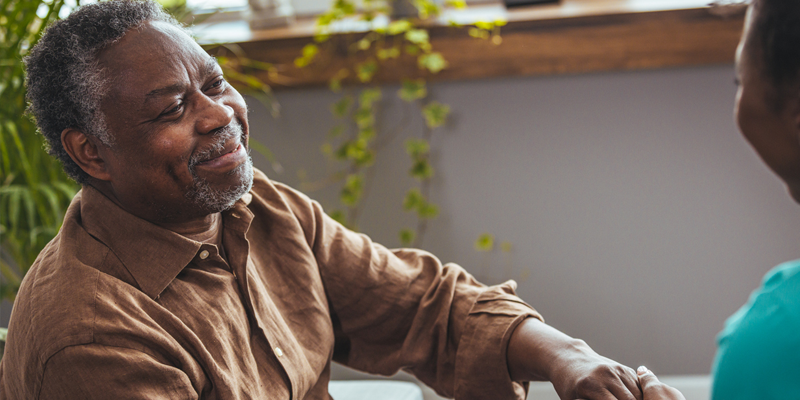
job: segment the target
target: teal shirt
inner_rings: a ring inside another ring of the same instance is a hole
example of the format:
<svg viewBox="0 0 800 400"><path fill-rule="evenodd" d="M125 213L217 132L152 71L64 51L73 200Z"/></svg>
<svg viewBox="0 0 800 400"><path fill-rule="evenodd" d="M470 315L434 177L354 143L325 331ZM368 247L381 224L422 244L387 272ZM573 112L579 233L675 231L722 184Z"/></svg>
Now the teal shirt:
<svg viewBox="0 0 800 400"><path fill-rule="evenodd" d="M718 350L712 369L712 400L759 399L800 399L800 259L777 266L766 275L760 288L753 292L748 302L728 319L718 338Z"/></svg>

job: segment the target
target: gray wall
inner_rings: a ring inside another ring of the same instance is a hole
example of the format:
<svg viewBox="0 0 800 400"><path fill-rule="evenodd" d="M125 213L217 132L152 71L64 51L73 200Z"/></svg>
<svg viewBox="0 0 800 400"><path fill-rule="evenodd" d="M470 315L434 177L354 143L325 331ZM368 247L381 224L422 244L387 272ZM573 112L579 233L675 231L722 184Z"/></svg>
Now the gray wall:
<svg viewBox="0 0 800 400"><path fill-rule="evenodd" d="M489 284L515 278L519 284L518 294L541 311L549 323L571 335L584 339L599 352L632 366L645 364L660 374L700 374L709 372L715 348L715 337L726 317L742 305L769 267L800 256L800 210L735 129L732 117L734 93L732 66L532 78L516 78L432 84L431 96L452 106L454 113L449 125L436 133L434 163L438 173L431 198L442 206L441 216L432 223L422 246L446 262L457 262ZM251 133L275 152L285 171L277 173L258 155L255 161L271 178L298 186L297 170L305 169L310 178L319 178L337 168L322 157L318 149L333 121L327 109L337 97L323 88L278 92L283 115L274 121L260 104L251 101ZM359 228L387 246L398 246L397 231L414 220L400 210L403 193L413 182L406 174L409 164L401 147L404 140L420 131L421 121L416 121L390 144L375 166L377 173ZM477 253L472 242L485 231L514 244L512 253ZM401 117L403 105L394 96L397 86L384 87L381 122L393 126ZM335 190L308 193L329 206L335 203Z"/></svg>

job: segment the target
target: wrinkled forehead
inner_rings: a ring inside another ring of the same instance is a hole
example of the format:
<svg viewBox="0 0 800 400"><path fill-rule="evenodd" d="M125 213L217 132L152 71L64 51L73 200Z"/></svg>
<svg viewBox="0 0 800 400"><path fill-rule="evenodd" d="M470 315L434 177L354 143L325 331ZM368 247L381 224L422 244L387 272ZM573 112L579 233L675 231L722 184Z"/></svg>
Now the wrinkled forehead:
<svg viewBox="0 0 800 400"><path fill-rule="evenodd" d="M184 81L205 70L211 58L185 31L171 24L158 21L150 21L130 30L118 41L109 46L99 54L98 60L109 81L109 93L123 91L136 97L142 97L149 91L167 82Z"/></svg>

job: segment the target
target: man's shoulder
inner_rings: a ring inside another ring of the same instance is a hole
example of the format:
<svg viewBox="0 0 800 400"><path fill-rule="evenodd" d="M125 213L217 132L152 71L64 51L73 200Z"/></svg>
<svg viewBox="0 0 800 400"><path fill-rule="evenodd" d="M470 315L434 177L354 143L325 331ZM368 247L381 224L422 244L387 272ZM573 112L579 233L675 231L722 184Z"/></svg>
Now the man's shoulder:
<svg viewBox="0 0 800 400"><path fill-rule="evenodd" d="M253 186L251 192L258 203L263 204L273 211L278 212L288 212L295 218L299 218L302 223L314 213L314 206L315 202L305 194L283 183L269 179L264 173L254 168L254 177Z"/></svg>
<svg viewBox="0 0 800 400"><path fill-rule="evenodd" d="M269 178L261 171L254 168L254 173L253 186L250 192L257 194L263 198L268 199L273 199L277 196L280 196L281 200L286 201L306 203L311 203L312 201L308 196L284 183L273 180Z"/></svg>
<svg viewBox="0 0 800 400"><path fill-rule="evenodd" d="M147 297L133 286L108 273L120 269L119 260L108 248L85 231L80 224L80 218L68 215L58 235L45 247L27 273L21 285L13 306L3 361L5 365L3 380L7 380L10 374L15 374L19 380L27 382L41 374L45 364L50 357L66 347L92 343L97 339L97 323L102 324L104 318L118 318L118 313L108 310L111 305L118 309L132 298Z"/></svg>

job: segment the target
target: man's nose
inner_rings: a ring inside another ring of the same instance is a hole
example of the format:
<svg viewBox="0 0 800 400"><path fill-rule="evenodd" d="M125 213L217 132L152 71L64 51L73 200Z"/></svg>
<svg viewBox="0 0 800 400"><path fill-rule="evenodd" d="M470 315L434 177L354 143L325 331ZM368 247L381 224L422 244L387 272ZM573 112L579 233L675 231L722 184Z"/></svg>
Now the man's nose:
<svg viewBox="0 0 800 400"><path fill-rule="evenodd" d="M196 123L196 131L200 134L204 135L213 132L217 129L226 126L231 123L234 115L233 108L225 104L220 100L216 101L206 96L200 96L198 107L198 117Z"/></svg>

